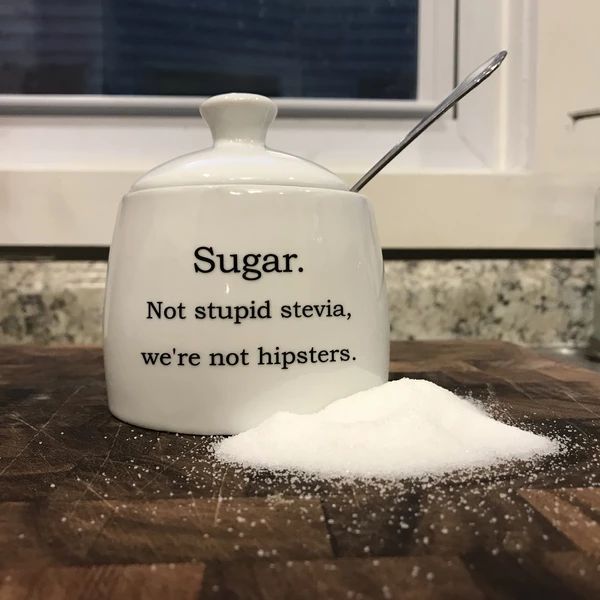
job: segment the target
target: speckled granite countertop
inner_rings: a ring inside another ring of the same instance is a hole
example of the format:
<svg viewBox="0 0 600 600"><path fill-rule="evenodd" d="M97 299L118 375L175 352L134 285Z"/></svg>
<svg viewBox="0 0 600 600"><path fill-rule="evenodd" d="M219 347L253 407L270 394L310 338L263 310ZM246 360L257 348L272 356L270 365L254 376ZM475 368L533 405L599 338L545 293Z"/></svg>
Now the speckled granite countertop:
<svg viewBox="0 0 600 600"><path fill-rule="evenodd" d="M584 346L591 335L593 290L593 261L589 259L549 259L389 260L386 265L392 340L474 338L499 339L534 346ZM0 343L69 344L99 344L102 340L102 307L106 274L106 261L50 261L0 261Z"/></svg>

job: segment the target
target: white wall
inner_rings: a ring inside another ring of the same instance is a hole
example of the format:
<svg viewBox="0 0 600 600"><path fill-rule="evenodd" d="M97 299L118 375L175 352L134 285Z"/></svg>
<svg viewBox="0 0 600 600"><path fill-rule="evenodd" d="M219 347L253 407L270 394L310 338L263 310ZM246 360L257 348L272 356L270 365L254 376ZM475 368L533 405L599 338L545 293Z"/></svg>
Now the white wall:
<svg viewBox="0 0 600 600"><path fill-rule="evenodd" d="M553 174L589 176L600 185L600 118L585 120L573 125L567 114L573 110L600 107L600 2L593 0L574 0L570 2L552 0L539 2L537 69L537 89L534 118L534 156L532 167L538 171Z"/></svg>

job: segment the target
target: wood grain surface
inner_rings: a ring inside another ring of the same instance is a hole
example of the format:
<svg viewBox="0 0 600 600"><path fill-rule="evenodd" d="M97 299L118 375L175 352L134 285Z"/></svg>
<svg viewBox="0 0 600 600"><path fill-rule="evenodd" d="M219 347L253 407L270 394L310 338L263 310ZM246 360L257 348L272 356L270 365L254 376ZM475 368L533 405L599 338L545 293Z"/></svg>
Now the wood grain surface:
<svg viewBox="0 0 600 600"><path fill-rule="evenodd" d="M154 432L124 424L108 414L100 348L0 347L0 599L191 598L311 599L468 598L600 598L600 375L503 342L401 342L392 346L391 377L426 378L483 403L497 418L563 440L563 453L531 464L513 463L493 470L451 474L438 480L353 482L324 481L291 475L247 471L215 462L210 449L216 438Z"/></svg>

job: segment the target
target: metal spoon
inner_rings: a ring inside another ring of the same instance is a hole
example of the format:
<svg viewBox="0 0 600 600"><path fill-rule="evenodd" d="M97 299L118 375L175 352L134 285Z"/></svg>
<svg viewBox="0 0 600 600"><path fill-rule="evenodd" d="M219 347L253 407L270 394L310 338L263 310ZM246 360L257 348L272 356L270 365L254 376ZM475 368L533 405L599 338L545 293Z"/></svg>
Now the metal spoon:
<svg viewBox="0 0 600 600"><path fill-rule="evenodd" d="M507 51L501 51L480 66L470 74L438 105L409 132L402 141L385 154L370 170L349 189L354 192L361 190L369 181L402 151L409 145L448 110L490 76L499 66L507 55Z"/></svg>

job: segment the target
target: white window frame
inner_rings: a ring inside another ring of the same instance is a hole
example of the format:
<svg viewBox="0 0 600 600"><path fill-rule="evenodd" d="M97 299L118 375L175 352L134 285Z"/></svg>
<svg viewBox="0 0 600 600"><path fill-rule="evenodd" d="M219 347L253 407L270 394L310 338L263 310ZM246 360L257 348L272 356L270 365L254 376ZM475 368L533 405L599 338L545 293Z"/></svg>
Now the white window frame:
<svg viewBox="0 0 600 600"><path fill-rule="evenodd" d="M414 102L279 99L280 116L268 136L269 146L307 157L333 170L352 183L452 87L455 76L453 61L456 47L459 79L500 48L509 48L509 59L489 81L461 103L456 118L447 115L363 190L374 203L383 247L394 248L591 248L590 210L592 199L590 180L581 175L570 180L569 194L555 193L555 175L539 164L534 111L539 109L537 79L539 42L537 38L538 12L553 12L555 0L539 3L535 0L460 0L455 13L455 0L421 0L418 101ZM0 244L102 246L109 243L119 200L136 178L152 166L175 156L210 144L209 132L196 115L198 99L70 97L0 97ZM457 23L459 35L456 45L453 35Z"/></svg>

